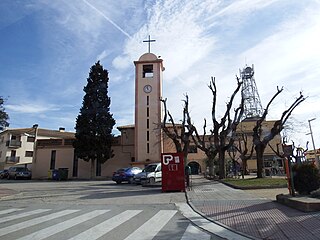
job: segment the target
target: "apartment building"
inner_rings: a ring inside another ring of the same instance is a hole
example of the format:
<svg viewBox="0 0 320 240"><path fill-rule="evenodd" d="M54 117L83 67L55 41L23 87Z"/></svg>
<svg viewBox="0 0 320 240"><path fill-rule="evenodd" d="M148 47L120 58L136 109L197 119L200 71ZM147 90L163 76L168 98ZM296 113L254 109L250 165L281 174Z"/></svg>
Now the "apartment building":
<svg viewBox="0 0 320 240"><path fill-rule="evenodd" d="M43 139L58 139L73 138L75 133L65 132L63 127L58 130L53 130L38 128L38 125L34 125L33 127L29 128L25 128L7 129L0 133L0 170L7 169L12 166L17 165L22 165L28 167L30 170L32 167L32 162L35 155L35 144L36 140Z"/></svg>

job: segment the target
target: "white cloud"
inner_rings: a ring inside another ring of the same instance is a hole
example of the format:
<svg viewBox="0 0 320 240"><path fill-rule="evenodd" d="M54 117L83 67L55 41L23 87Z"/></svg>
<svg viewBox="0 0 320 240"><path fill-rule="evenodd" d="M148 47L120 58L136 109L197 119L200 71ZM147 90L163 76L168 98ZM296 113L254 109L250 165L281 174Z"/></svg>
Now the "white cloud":
<svg viewBox="0 0 320 240"><path fill-rule="evenodd" d="M132 62L128 55L127 57L126 55L124 56L119 56L115 58L112 62L112 66L115 68L120 71L122 70L122 71L127 69L128 68L129 68L132 63Z"/></svg>
<svg viewBox="0 0 320 240"><path fill-rule="evenodd" d="M55 105L51 104L34 104L29 103L25 104L11 105L6 105L6 109L7 109L14 112L23 113L40 113L50 111L58 111L60 108Z"/></svg>
<svg viewBox="0 0 320 240"><path fill-rule="evenodd" d="M263 0L239 0L234 2L233 2L220 10L217 13L213 14L213 17L237 17L240 15L248 15L252 12L254 11L258 11L267 7L280 0L271 0L267 1ZM234 23L237 24L237 22Z"/></svg>

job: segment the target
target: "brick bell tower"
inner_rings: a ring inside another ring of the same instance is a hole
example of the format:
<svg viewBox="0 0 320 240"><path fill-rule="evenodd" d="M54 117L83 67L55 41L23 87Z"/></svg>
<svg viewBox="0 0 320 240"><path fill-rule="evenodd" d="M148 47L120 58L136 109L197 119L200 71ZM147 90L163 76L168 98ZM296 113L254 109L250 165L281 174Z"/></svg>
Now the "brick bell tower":
<svg viewBox="0 0 320 240"><path fill-rule="evenodd" d="M162 97L162 85L163 77L162 72L164 71L163 60L159 58L154 54L150 52L150 43L156 40L150 40L150 35L148 40L143 42L149 42L149 52L142 55L138 61L134 61L135 67L135 161L144 164L155 162L160 162L161 157L161 153L163 149L163 143L160 125L162 118L162 110L160 98Z"/></svg>

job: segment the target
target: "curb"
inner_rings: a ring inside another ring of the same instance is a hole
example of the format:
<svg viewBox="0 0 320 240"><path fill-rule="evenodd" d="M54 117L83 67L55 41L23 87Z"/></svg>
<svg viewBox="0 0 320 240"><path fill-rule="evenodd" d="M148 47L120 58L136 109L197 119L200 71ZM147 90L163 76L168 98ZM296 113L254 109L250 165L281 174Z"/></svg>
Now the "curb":
<svg viewBox="0 0 320 240"><path fill-rule="evenodd" d="M248 239L257 240L261 240L258 238L256 238L247 234L240 232L230 227L219 222L214 220L215 219L210 218L195 208L195 207L189 199L188 196L187 192L186 190L185 195L187 203L192 210L203 218L207 220L212 223L217 225L228 230L229 231ZM211 232L212 234L217 235L217 233ZM197 225L199 228L203 229L202 227ZM206 228L205 230L207 231Z"/></svg>

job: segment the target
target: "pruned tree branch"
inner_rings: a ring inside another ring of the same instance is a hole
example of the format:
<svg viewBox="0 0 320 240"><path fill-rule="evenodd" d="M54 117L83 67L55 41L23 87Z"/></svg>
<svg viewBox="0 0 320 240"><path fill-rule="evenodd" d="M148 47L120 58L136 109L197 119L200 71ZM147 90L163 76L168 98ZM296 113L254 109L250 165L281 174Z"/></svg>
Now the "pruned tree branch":
<svg viewBox="0 0 320 240"><path fill-rule="evenodd" d="M204 120L203 133L202 137L198 134L197 130L194 131L195 135L193 136L193 140L196 144L198 148L205 152L208 157L212 161L215 156L219 153L219 164L220 168L219 177L224 179L225 175L225 152L233 145L235 134L236 128L239 123L244 111L244 102L242 98L241 103L234 111L235 116L232 119L232 107L234 103L234 100L241 87L243 83L237 76L237 87L233 92L228 103L226 105L226 109L224 114L220 121L216 118L217 94L217 89L215 79L214 77L211 77L211 81L208 86L211 91L212 95L212 110L211 108L212 125L213 127L209 130L210 134L206 140L205 138L206 134L206 130L207 124L206 119Z"/></svg>
<svg viewBox="0 0 320 240"><path fill-rule="evenodd" d="M177 152L181 152L182 150L180 142L178 136L178 132L172 116L167 109L167 103L166 105L167 99L167 98L163 99L160 99L164 106L164 115L161 127L164 132L173 142L176 148ZM172 125L173 132L169 130L169 129L166 124L167 122L168 114L169 116L169 121Z"/></svg>
<svg viewBox="0 0 320 240"><path fill-rule="evenodd" d="M186 164L187 157L189 149L190 142L190 138L192 137L194 130L195 132L195 127L193 126L189 111L189 98L187 94L185 96L183 111L183 114L181 122L181 126L178 127L175 123L173 118L171 114L167 109L167 105L166 103L167 99L160 99L164 106L164 115L161 127L162 128L164 133L172 140L176 148L177 152L183 152L185 164ZM167 126L168 117L169 115L169 123L171 123L170 127Z"/></svg>
<svg viewBox="0 0 320 240"><path fill-rule="evenodd" d="M273 102L276 97L283 91L283 86L280 90L277 86L277 92L273 96L269 102L261 117L256 121L256 125L253 129L253 142L255 146L256 153L257 159L257 177L262 179L263 175L263 154L267 145L268 145L270 141L284 129L284 125L291 115L294 109L301 103L306 99L300 91L300 96L294 101L290 107L283 112L281 117L279 120L275 121L272 127L268 133L262 133L262 124L265 120L272 102ZM278 151L272 150L276 153Z"/></svg>

